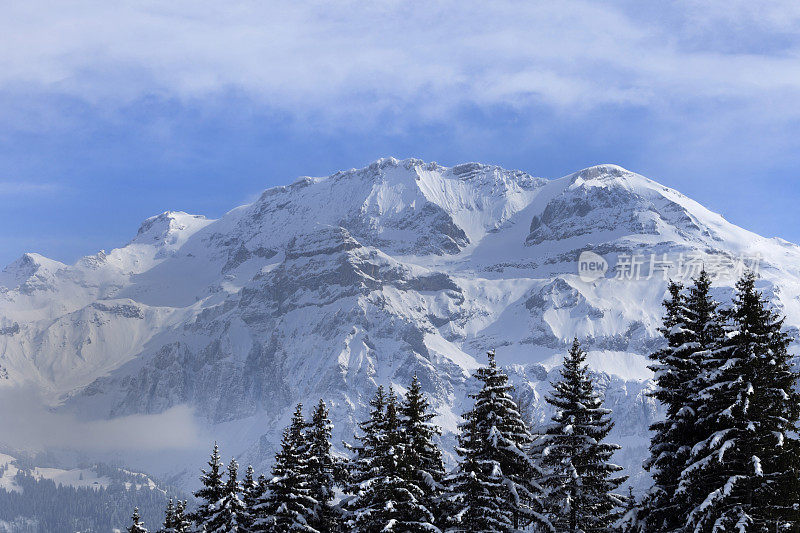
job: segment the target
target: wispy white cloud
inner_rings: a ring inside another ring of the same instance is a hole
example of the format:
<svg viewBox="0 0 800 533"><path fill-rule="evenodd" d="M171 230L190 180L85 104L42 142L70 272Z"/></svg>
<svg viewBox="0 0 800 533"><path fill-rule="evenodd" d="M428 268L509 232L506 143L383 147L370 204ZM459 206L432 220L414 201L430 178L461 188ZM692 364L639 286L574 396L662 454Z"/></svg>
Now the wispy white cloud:
<svg viewBox="0 0 800 533"><path fill-rule="evenodd" d="M190 408L183 406L174 407L160 414L148 415L131 415L108 420L84 421L68 413L54 412L47 408L40 394L31 387L19 386L0 391L0 443L13 449L38 450L57 448L99 452L126 451L186 450L195 448L205 441Z"/></svg>
<svg viewBox="0 0 800 533"><path fill-rule="evenodd" d="M5 196L32 195L54 193L62 188L59 184L51 183L38 183L23 181L0 181L0 197Z"/></svg>
<svg viewBox="0 0 800 533"><path fill-rule="evenodd" d="M333 2L139 2L113 3L89 1L52 4L35 0L7 6L0 27L5 52L0 59L0 88L15 91L52 91L78 96L90 101L119 103L153 94L190 99L234 91L295 115L312 114L342 119L367 116L396 107L408 107L429 118L445 118L456 106L545 104L560 110L583 110L602 105L669 106L704 98L764 102L764 112L797 113L784 107L800 93L800 10L794 2L670 2L646 9L636 2L600 3L569 0L562 2Z"/></svg>

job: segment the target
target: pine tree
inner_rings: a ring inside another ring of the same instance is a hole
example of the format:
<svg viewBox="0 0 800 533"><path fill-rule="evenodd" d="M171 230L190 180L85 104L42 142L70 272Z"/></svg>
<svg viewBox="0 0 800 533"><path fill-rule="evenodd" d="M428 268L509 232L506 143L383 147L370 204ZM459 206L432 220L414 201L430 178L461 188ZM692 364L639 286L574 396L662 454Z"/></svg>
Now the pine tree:
<svg viewBox="0 0 800 533"><path fill-rule="evenodd" d="M385 439L385 413L387 398L383 386L379 385L374 396L370 400L369 404L371 408L369 419L358 424L362 434L354 437L359 444L354 445L344 444L353 453L353 457L346 463L345 478L345 492L353 496L344 501L344 507L348 514L348 527L358 512L360 503L358 499L362 491L362 485L369 483L374 472L377 471L378 455L382 440Z"/></svg>
<svg viewBox="0 0 800 533"><path fill-rule="evenodd" d="M190 533L192 527L192 523L186 512L187 505L187 501L181 501L179 500L176 505L173 521L173 526L174 530L170 533Z"/></svg>
<svg viewBox="0 0 800 533"><path fill-rule="evenodd" d="M387 396L380 387L371 403L373 410L368 421L360 426L365 435L356 438L361 442L361 446L355 448L356 456L351 464L351 479L348 491L355 496L345 503L350 515L348 521L348 531L363 533L394 532L439 531L433 524L435 517L424 505L424 492L415 484L408 481L410 477L404 462L405 448L399 417L396 397L392 391Z"/></svg>
<svg viewBox="0 0 800 533"><path fill-rule="evenodd" d="M254 468L250 465L246 470L242 483L242 494L243 510L240 520L243 530L249 531L254 522L253 510L257 502L263 493L264 485L254 478Z"/></svg>
<svg viewBox="0 0 800 533"><path fill-rule="evenodd" d="M225 486L223 482L223 464L222 464L218 446L215 442L213 449L208 465L208 470L202 470L201 481L202 487L193 495L200 500L197 510L193 513L192 518L199 530L203 531L205 526L215 513L215 507L224 494Z"/></svg>
<svg viewBox="0 0 800 533"><path fill-rule="evenodd" d="M404 400L399 408L401 430L405 447L404 464L409 476L408 481L415 484L423 493L422 503L435 518L434 524L443 526L441 516L443 512L441 502L445 473L441 450L433 439L441 434L440 428L431 422L435 415L431 412L429 403L422 392L420 381L415 374Z"/></svg>
<svg viewBox="0 0 800 533"><path fill-rule="evenodd" d="M724 344L712 354L708 368L708 382L701 394L700 421L709 429L707 438L694 447L691 463L682 474L681 483L687 490L704 496L688 515L689 528L695 531L761 531L800 530L800 518L797 504L800 491L799 450L795 432L800 414L800 397L795 388L799 375L792 370L787 349L789 337L782 329L782 320L755 288L755 275L748 273L738 281L732 309L726 312L727 326Z"/></svg>
<svg viewBox="0 0 800 533"><path fill-rule="evenodd" d="M643 517L646 531L674 531L682 527L686 517L677 512L678 505L675 495L681 473L686 465L687 457L677 436L676 415L687 398L685 387L697 374L692 375L686 370L687 362L679 352L687 332L685 326L685 296L682 285L671 281L668 288L670 297L663 302L665 311L659 331L666 341L666 346L649 357L656 362L648 368L654 372L655 389L649 394L665 407L665 419L657 421L650 426L651 431L650 456L644 463L644 468L651 472L654 482L643 504Z"/></svg>
<svg viewBox="0 0 800 533"><path fill-rule="evenodd" d="M160 533L175 533L176 529L175 525L176 513L176 509L175 504L172 498L170 498L167 505L165 512L165 516L162 529L161 528Z"/></svg>
<svg viewBox="0 0 800 533"><path fill-rule="evenodd" d="M241 499L241 487L238 481L238 465L233 458L229 464L227 472L227 482L225 483L222 495L218 501L213 507L211 515L204 524L204 530L208 533L230 533L244 531L242 524L242 518L245 513L244 505Z"/></svg>
<svg viewBox="0 0 800 533"><path fill-rule="evenodd" d="M308 449L304 434L305 424L302 413L302 405L298 404L289 427L283 433L281 450L276 454L276 461L273 467L273 478L268 482L266 491L255 507L255 520L252 528L257 531L318 533L311 524L316 520L316 512L317 502L311 494L308 471Z"/></svg>
<svg viewBox="0 0 800 533"><path fill-rule="evenodd" d="M148 530L144 526L141 521L138 508L135 508L133 512L132 519L132 525L128 527L127 532L130 533L148 533Z"/></svg>
<svg viewBox="0 0 800 533"><path fill-rule="evenodd" d="M544 474L541 483L545 491L545 506L551 523L557 531L574 533L588 531L608 531L620 516L627 498L614 492L628 477L613 477L623 468L609 462L619 446L602 442L613 427L609 410L603 408L601 398L595 390L585 362L586 356L576 338L564 361L560 379L553 385L553 392L544 399L556 408L553 423L539 439L532 450L540 458Z"/></svg>
<svg viewBox="0 0 800 533"><path fill-rule="evenodd" d="M311 421L307 428L305 437L308 449L308 470L309 486L312 497L317 501L316 517L312 524L314 528L320 531L335 532L341 529L341 514L337 507L333 505L337 462L331 451L331 433L333 427L328 414L328 409L323 399L321 399L312 413Z"/></svg>
<svg viewBox="0 0 800 533"><path fill-rule="evenodd" d="M475 401L474 407L464 415L456 451L460 458L456 472L448 478L449 519L453 531L478 532L505 532L524 527L531 523L544 530L553 530L548 520L542 513L541 488L536 481L542 472L525 452L532 441L532 437L511 395L512 388L507 376L496 364L493 352L489 352L489 365L476 371L475 377L482 382L482 389L472 397Z"/></svg>
<svg viewBox="0 0 800 533"><path fill-rule="evenodd" d="M710 296L711 280L704 269L690 289L688 295L683 294L681 285L673 283L669 285L670 298L664 302L666 312L660 331L667 341L667 346L652 355L655 390L650 394L665 406L665 419L652 425L651 455L644 467L653 475L654 484L644 503L644 518L649 531L679 531L684 528L687 515L698 496L686 485L679 487L680 478L688 463L692 448L707 436L707 428L697 420L701 402L699 394L707 385L712 353L722 340L723 334L718 305Z"/></svg>

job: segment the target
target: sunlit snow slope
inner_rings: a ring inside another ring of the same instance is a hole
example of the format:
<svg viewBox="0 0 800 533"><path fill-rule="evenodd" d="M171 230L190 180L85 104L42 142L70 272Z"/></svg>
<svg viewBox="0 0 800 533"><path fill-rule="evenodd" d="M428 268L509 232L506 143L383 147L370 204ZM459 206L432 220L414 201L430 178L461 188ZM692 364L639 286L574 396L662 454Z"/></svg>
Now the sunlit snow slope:
<svg viewBox="0 0 800 533"><path fill-rule="evenodd" d="M30 253L0 272L0 387L28 382L41 390L55 407L98 418L163 411L178 404L190 404L207 427L248 460L267 464L292 405L301 400L308 406L322 397L332 402L337 442L352 437L354 423L377 384L393 384L400 390L417 372L441 415L448 446L471 385L468 376L491 348L509 368L535 421L547 416L540 398L572 337L582 340L618 420L615 437L627 446L619 459L634 471L644 452L648 425L658 411L645 394L649 373L645 356L658 345L657 330L666 283L659 274L648 281L617 280L612 270L595 282L580 281L576 263L580 251L593 250L614 265L621 254L703 254L715 257L760 256L761 286L786 316L793 333L800 324L800 247L781 240L764 238L733 225L672 189L613 165L596 166L556 180L537 179L525 173L472 163L449 168L416 160L381 159L367 167L269 189L254 203L234 209L218 220L171 211L146 220L129 244L67 265ZM726 302L734 279L723 275L718 281L718 299Z"/></svg>

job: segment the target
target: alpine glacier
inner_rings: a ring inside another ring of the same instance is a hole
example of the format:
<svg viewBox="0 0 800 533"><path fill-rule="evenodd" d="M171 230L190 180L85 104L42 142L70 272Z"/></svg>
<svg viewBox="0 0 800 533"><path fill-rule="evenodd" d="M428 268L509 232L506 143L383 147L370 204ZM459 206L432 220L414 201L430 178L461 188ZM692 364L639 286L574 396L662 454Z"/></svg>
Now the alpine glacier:
<svg viewBox="0 0 800 533"><path fill-rule="evenodd" d="M391 384L401 392L416 372L437 409L448 448L472 384L469 375L493 348L517 385L519 398L534 424L549 416L541 397L574 336L582 340L617 423L612 439L624 447L618 458L638 485L644 483L640 466L648 441L647 428L659 411L648 395L647 354L656 348L666 282L660 274L645 280L620 279L612 269L594 282L579 278L576 263L581 252L590 249L613 264L626 255L698 254L729 259L745 256L759 258L760 286L787 317L786 323L796 338L800 319L800 246L743 230L676 191L614 165L598 165L553 181L474 162L447 168L418 160L390 158L324 178L304 177L287 186L267 189L256 202L232 210L216 221L176 211L146 219L128 245L66 265L29 252L0 272L0 387L35 386L54 409L93 419L158 413L186 403L227 452L263 469L270 464L280 433L297 401L310 406L321 398L331 401L336 442L349 441L377 384ZM717 300L728 302L735 273L723 271L717 280ZM194 478L196 463L186 465Z"/></svg>

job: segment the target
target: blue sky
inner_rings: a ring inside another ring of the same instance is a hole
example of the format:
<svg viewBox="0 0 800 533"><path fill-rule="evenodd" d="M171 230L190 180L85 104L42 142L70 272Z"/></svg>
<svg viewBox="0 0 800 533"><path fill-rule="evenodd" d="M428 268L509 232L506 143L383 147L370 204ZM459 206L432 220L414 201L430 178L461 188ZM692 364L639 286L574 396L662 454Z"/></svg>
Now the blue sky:
<svg viewBox="0 0 800 533"><path fill-rule="evenodd" d="M35 251L65 262L128 242L144 218L170 209L215 216L250 200L267 187L292 182L298 175L327 175L339 169L362 166L381 156L416 157L448 165L477 160L552 178L598 163L617 163L684 192L735 223L762 234L800 242L800 5L796 2L683 1L667 2L383 2L96 2L47 3L37 0L4 6L0 24L0 262L5 265L26 251Z"/></svg>

